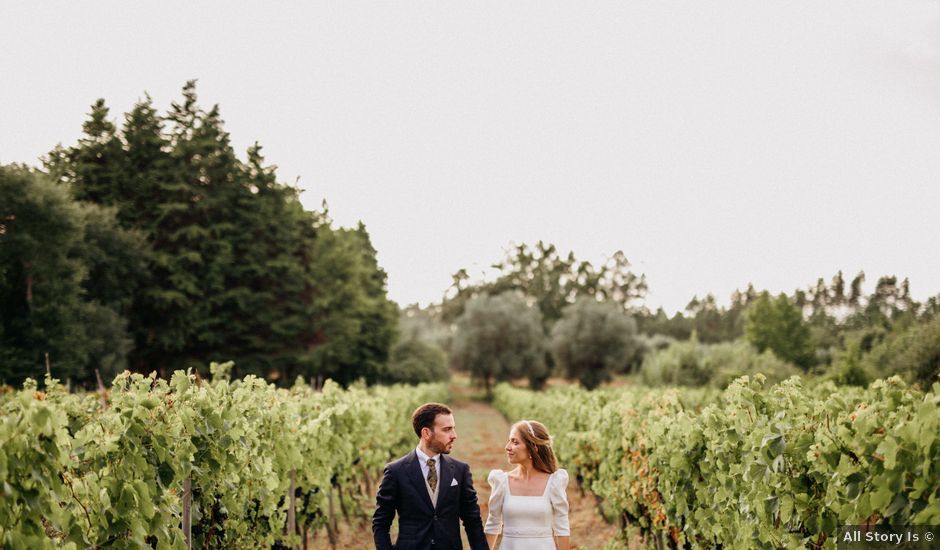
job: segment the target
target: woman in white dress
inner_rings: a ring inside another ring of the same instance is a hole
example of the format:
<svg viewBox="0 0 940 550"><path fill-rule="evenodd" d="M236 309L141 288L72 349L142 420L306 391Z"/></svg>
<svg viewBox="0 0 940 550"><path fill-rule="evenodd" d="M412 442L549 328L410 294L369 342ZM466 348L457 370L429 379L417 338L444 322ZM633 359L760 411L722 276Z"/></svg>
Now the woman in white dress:
<svg viewBox="0 0 940 550"><path fill-rule="evenodd" d="M511 471L494 470L489 473L488 481L491 487L488 515L484 529L490 549L495 548L498 536L502 534L501 550L569 550L570 536L566 490L568 475L566 470L558 468L548 432L544 425L536 421L521 420L512 426L508 442L505 448L509 463L517 466Z"/></svg>

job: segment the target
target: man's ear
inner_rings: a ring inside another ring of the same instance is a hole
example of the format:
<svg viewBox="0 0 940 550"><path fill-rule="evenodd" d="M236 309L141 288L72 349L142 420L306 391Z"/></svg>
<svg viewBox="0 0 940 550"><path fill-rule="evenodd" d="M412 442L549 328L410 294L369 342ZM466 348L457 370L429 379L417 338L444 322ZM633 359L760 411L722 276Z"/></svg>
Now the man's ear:
<svg viewBox="0 0 940 550"><path fill-rule="evenodd" d="M421 439L423 440L427 434L427 438L432 436L432 431L431 429L427 427L423 427L421 431Z"/></svg>

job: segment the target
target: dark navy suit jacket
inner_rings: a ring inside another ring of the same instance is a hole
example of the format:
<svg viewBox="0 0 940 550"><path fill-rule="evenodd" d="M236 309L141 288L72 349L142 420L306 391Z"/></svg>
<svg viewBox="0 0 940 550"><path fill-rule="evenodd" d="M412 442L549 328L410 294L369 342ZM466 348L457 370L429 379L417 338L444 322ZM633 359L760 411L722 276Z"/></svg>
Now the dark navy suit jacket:
<svg viewBox="0 0 940 550"><path fill-rule="evenodd" d="M436 509L432 504L416 453L414 450L407 455L387 465L376 498L377 505L373 518L373 533L376 550L462 550L459 528L459 520L463 521L471 550L488 550L476 495L469 466L462 462L443 454L439 455L441 469ZM394 546L391 541L390 530L396 512L399 516L399 534Z"/></svg>

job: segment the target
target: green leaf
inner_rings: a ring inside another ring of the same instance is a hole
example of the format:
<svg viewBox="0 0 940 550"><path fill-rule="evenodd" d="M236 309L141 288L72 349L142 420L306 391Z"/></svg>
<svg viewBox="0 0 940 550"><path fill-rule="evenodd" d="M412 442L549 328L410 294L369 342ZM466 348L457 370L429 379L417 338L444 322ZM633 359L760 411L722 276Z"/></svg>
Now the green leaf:
<svg viewBox="0 0 940 550"><path fill-rule="evenodd" d="M903 494L899 494L895 496L890 505L884 512L885 517L889 517L893 516L901 510L907 506L908 502L907 498Z"/></svg>
<svg viewBox="0 0 940 550"><path fill-rule="evenodd" d="M893 493L886 487L881 487L871 494L871 505L874 511L882 512L882 515L886 515L883 512L884 508L892 501Z"/></svg>

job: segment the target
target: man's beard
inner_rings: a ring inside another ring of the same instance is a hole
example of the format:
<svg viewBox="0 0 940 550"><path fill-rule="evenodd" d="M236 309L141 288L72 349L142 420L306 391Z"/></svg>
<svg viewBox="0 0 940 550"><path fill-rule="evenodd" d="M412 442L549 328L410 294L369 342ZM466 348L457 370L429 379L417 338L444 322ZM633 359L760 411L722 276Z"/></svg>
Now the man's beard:
<svg viewBox="0 0 940 550"><path fill-rule="evenodd" d="M441 443L436 441L432 441L431 450L439 454L448 454L451 452L448 448L448 444Z"/></svg>

